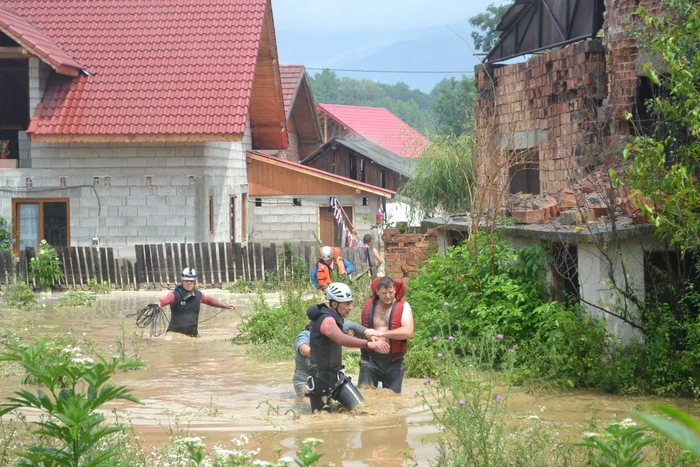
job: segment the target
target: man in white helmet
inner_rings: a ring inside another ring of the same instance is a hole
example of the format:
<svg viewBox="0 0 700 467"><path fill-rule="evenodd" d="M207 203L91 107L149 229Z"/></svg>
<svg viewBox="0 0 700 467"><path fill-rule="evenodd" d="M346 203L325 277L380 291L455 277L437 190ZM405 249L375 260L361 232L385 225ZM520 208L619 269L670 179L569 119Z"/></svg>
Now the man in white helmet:
<svg viewBox="0 0 700 467"><path fill-rule="evenodd" d="M322 410L341 380L339 373L343 369L342 358L342 347L361 348L370 349L377 353L389 353L389 346L387 342L380 340L367 340L349 336L343 333L344 318L352 311L354 298L350 287L343 283L335 282L328 285L325 291L325 297L328 301L328 307L324 304L314 305L307 310L307 316L313 323L311 329L309 371L309 394L312 411Z"/></svg>
<svg viewBox="0 0 700 467"><path fill-rule="evenodd" d="M169 305L171 310L171 318L167 331L175 332L194 337L198 336L198 320L201 304L205 304L216 308L220 308L232 310L236 308L233 304L226 304L212 297L204 295L196 287L196 272L194 268L186 267L182 272L180 285L176 287L174 291L157 300L157 306L162 307Z"/></svg>
<svg viewBox="0 0 700 467"><path fill-rule="evenodd" d="M344 276L347 277L353 272L354 268L352 263L342 258L339 249L328 246L321 247L321 257L312 269L311 278L312 282L317 289L325 290L330 283L340 281Z"/></svg>

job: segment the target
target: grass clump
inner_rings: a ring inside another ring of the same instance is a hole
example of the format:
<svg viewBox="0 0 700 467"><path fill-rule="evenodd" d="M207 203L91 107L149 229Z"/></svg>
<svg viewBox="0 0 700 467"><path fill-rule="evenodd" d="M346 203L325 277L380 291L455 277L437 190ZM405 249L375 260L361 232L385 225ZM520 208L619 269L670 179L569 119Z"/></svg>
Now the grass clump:
<svg viewBox="0 0 700 467"><path fill-rule="evenodd" d="M37 304L37 298L30 286L23 282L17 282L6 290L2 295L2 300L5 307L11 309L19 309L35 305Z"/></svg>
<svg viewBox="0 0 700 467"><path fill-rule="evenodd" d="M112 284L107 281L103 281L102 283L98 283L97 278L93 278L88 281L88 286L89 290L97 294L109 294L112 289Z"/></svg>
<svg viewBox="0 0 700 467"><path fill-rule="evenodd" d="M96 300L96 295L93 293L81 291L71 290L60 297L57 304L57 307L74 307L89 306L93 304Z"/></svg>

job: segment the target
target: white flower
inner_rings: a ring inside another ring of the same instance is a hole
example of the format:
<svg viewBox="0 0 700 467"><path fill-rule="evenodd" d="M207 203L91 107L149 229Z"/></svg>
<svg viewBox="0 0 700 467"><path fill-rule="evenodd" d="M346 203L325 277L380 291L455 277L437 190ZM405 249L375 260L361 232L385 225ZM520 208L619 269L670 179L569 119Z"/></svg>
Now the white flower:
<svg viewBox="0 0 700 467"><path fill-rule="evenodd" d="M295 460L290 457L283 457L279 459L279 463L287 464L291 464Z"/></svg>
<svg viewBox="0 0 700 467"><path fill-rule="evenodd" d="M540 420L541 418L539 416L535 415L531 415L526 418L529 420Z"/></svg>
<svg viewBox="0 0 700 467"><path fill-rule="evenodd" d="M261 460L254 460L251 464L251 465L266 466L271 466L272 464L270 462Z"/></svg>
<svg viewBox="0 0 700 467"><path fill-rule="evenodd" d="M618 423L623 427L626 428L637 426L637 423L631 419L629 418L627 418Z"/></svg>
<svg viewBox="0 0 700 467"><path fill-rule="evenodd" d="M588 432L584 433L584 435L585 438L590 438L598 436L598 434L593 432Z"/></svg>

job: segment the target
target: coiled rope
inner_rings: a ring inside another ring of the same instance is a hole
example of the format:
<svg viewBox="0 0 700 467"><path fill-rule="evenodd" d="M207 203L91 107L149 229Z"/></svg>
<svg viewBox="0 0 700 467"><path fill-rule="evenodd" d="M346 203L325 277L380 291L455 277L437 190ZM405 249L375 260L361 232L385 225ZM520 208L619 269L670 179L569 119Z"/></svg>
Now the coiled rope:
<svg viewBox="0 0 700 467"><path fill-rule="evenodd" d="M159 304L152 303L134 313L126 316L130 317L136 316L136 325L140 328L146 328L150 327L149 336L152 337L157 337L167 330L169 323L169 319L165 312L157 305Z"/></svg>

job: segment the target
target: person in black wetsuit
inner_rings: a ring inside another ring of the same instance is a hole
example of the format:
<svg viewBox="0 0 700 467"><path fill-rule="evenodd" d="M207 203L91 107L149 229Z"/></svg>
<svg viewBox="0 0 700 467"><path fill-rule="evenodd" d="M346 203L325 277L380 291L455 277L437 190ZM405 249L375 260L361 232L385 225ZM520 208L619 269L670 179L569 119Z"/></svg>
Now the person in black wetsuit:
<svg viewBox="0 0 700 467"><path fill-rule="evenodd" d="M343 283L336 282L328 285L325 292L325 297L328 301L328 306L322 304L311 306L307 311L307 316L312 322L310 342L309 381L309 395L312 412L324 408L339 378L339 372L343 369L342 358L342 347L367 348L379 353L389 353L389 343L380 340L372 341L349 336L343 333L344 318L348 316L353 307L353 295L349 286ZM365 335L371 339L373 335Z"/></svg>
<svg viewBox="0 0 700 467"><path fill-rule="evenodd" d="M175 332L194 337L198 337L198 320L201 304L205 304L216 308L220 308L232 310L236 308L234 304L226 304L212 297L203 294L196 287L196 272L194 268L189 267L182 270L181 281L181 285L177 286L174 291L157 300L156 304L161 308L170 304L171 314L171 318L167 331Z"/></svg>

